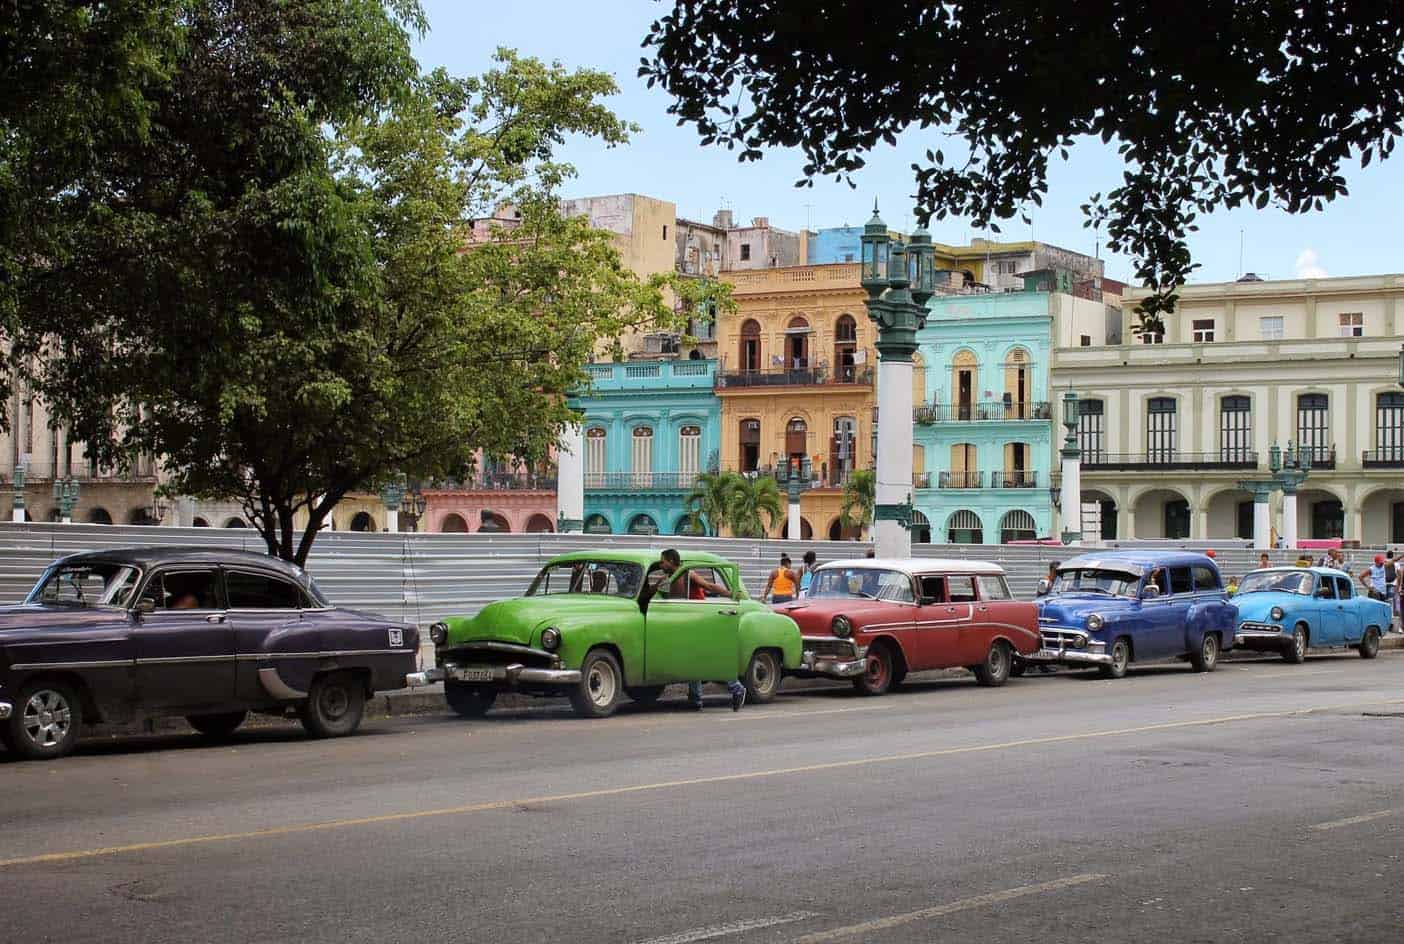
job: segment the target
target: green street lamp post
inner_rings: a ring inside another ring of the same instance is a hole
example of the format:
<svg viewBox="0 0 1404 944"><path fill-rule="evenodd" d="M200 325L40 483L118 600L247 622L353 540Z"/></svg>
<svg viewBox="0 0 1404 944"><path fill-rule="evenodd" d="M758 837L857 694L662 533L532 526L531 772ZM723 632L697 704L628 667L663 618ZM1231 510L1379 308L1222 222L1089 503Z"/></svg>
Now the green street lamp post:
<svg viewBox="0 0 1404 944"><path fill-rule="evenodd" d="M1064 442L1060 450L1061 470L1060 498L1061 540L1064 546L1082 542L1083 533L1080 468L1081 453L1076 434L1080 413L1079 399L1073 391L1067 390L1063 397L1063 424L1065 428Z"/></svg>
<svg viewBox="0 0 1404 944"><path fill-rule="evenodd" d="M1283 491L1283 505L1282 509L1283 527L1281 537L1285 547L1296 548L1298 541L1298 492L1312 470L1313 455L1311 446L1291 444L1290 440L1285 451L1275 441L1268 450L1270 478L1262 480L1245 480L1238 483L1240 488L1251 493L1254 501L1254 548L1266 550L1271 546L1271 519L1269 503L1273 492Z"/></svg>
<svg viewBox="0 0 1404 944"><path fill-rule="evenodd" d="M404 475L397 475L384 485L380 497L386 510L386 525L384 530L388 532L395 532L399 530L399 523L398 519L399 511L407 489Z"/></svg>
<svg viewBox="0 0 1404 944"><path fill-rule="evenodd" d="M72 524L72 512L79 499L81 489L79 483L70 476L56 478L53 483L53 495L58 507L61 523L66 524Z"/></svg>
<svg viewBox="0 0 1404 944"><path fill-rule="evenodd" d="M24 494L26 474L25 464L21 463L15 466L13 482L13 490L12 521L22 524L25 520L25 498Z"/></svg>
<svg viewBox="0 0 1404 944"><path fill-rule="evenodd" d="M861 240L861 283L867 294L866 311L878 330L877 350L879 355L876 478L874 542L879 557L907 557L911 554L913 410L912 385L912 357L917 347L917 331L926 324L926 304L934 292L934 251L929 234L922 228L913 233L907 245L893 241L874 204L874 217L865 225Z"/></svg>
<svg viewBox="0 0 1404 944"><path fill-rule="evenodd" d="M410 519L410 531L415 532L419 531L419 522L423 517L427 507L427 500L420 488L416 485L411 487L402 494L399 508L401 514Z"/></svg>

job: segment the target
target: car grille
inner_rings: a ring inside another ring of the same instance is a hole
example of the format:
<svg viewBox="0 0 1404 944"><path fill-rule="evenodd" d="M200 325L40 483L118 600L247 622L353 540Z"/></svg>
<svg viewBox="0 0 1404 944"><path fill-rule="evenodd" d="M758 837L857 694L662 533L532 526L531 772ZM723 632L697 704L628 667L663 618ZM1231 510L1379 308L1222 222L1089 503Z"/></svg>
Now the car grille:
<svg viewBox="0 0 1404 944"><path fill-rule="evenodd" d="M440 653L446 660L461 664L492 665L504 665L517 664L537 668L555 668L558 661L554 656L525 647L509 644L476 643L470 642Z"/></svg>
<svg viewBox="0 0 1404 944"><path fill-rule="evenodd" d="M833 638L829 639L819 638L804 638L803 643L803 648L821 658L840 658L851 659L856 658L856 651L852 641Z"/></svg>
<svg viewBox="0 0 1404 944"><path fill-rule="evenodd" d="M1276 633L1282 632L1280 626L1264 623L1246 621L1241 623L1239 629L1243 631L1265 632Z"/></svg>
<svg viewBox="0 0 1404 944"><path fill-rule="evenodd" d="M1071 630L1045 627L1041 629L1042 647L1050 649L1070 649L1077 648L1077 643L1086 638L1086 634Z"/></svg>

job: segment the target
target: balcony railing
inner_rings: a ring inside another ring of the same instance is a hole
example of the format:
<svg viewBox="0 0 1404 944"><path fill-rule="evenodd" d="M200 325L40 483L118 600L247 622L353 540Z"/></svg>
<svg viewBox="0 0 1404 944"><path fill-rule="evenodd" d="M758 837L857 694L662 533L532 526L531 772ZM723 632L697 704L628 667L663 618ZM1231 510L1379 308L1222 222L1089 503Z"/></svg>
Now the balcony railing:
<svg viewBox="0 0 1404 944"><path fill-rule="evenodd" d="M485 473L470 479L462 480L446 479L435 483L431 486L433 490L454 491L554 491L558 488L556 475L549 475L526 473Z"/></svg>
<svg viewBox="0 0 1404 944"><path fill-rule="evenodd" d="M913 474L913 487L917 489L926 489L932 487L932 473L927 472Z"/></svg>
<svg viewBox="0 0 1404 944"><path fill-rule="evenodd" d="M640 473L585 473L584 478L584 486L586 490L676 491L687 491L695 485L699 472L642 472Z"/></svg>
<svg viewBox="0 0 1404 944"><path fill-rule="evenodd" d="M591 380L591 391L579 391L582 395L588 392L605 392L625 390L684 390L710 387L714 382L715 360L670 359L664 360L593 364L587 365L586 370Z"/></svg>
<svg viewBox="0 0 1404 944"><path fill-rule="evenodd" d="M1328 447L1310 447L1306 451L1311 452L1311 463L1313 469L1332 470L1336 469L1336 451L1334 446Z"/></svg>
<svg viewBox="0 0 1404 944"><path fill-rule="evenodd" d="M992 473L991 487L1009 489L1018 489L1025 488L1030 489L1038 487L1038 476L1036 471L1020 470L1007 470L1002 472Z"/></svg>
<svg viewBox="0 0 1404 944"><path fill-rule="evenodd" d="M981 471L944 471L939 473L939 488L964 489L978 489L984 487L985 473Z"/></svg>
<svg viewBox="0 0 1404 944"><path fill-rule="evenodd" d="M1404 448L1392 448L1392 449L1369 451L1364 452L1362 456L1362 467L1367 469L1374 468L1404 468Z"/></svg>
<svg viewBox="0 0 1404 944"><path fill-rule="evenodd" d="M1052 418L1051 404L1045 401L1015 402L988 401L981 403L951 404L935 404L919 406L914 409L914 421L922 426L940 422L984 422L1042 420L1046 421Z"/></svg>
<svg viewBox="0 0 1404 944"><path fill-rule="evenodd" d="M1259 466L1258 453L1251 451L1231 450L1207 453L1197 453L1162 450L1152 450L1147 452L1122 454L1097 452L1083 454L1082 468L1092 470L1232 470L1255 469Z"/></svg>
<svg viewBox="0 0 1404 944"><path fill-rule="evenodd" d="M774 368L751 371L720 371L716 374L715 383L716 388L733 388L783 386L858 385L872 386L873 381L872 367L860 366L834 369L820 367Z"/></svg>

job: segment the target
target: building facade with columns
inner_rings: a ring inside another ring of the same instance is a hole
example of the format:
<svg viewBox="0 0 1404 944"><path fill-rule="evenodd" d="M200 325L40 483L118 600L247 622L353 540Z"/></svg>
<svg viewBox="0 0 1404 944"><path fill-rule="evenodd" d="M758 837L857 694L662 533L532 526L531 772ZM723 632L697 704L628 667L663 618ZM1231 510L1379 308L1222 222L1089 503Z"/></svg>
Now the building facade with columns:
<svg viewBox="0 0 1404 944"><path fill-rule="evenodd" d="M700 473L718 468L720 443L719 405L713 391L716 364L713 360L679 359L592 364L588 368L593 385L572 399L571 405L582 412L581 444L584 485L584 530L588 533L678 534L692 532L684 502Z"/></svg>
<svg viewBox="0 0 1404 944"><path fill-rule="evenodd" d="M1252 280L1185 286L1163 334L1136 334L1133 309L1145 290L1128 290L1120 344L1104 343L1110 334L1092 313L1079 313L1056 323L1052 368L1054 390L1072 389L1082 398L1078 430L1084 500L1101 503L1104 538L1250 539L1253 535L1253 494L1239 483L1268 479L1270 447L1293 444L1310 452L1311 470L1295 495L1299 538L1342 538L1372 545L1404 541L1404 389L1400 385L1400 351L1404 328L1404 274L1379 276L1273 281ZM1281 490L1270 498L1269 520L1276 535L1291 527Z"/></svg>
<svg viewBox="0 0 1404 944"><path fill-rule="evenodd" d="M843 485L854 470L873 467L875 424L876 332L866 313L858 263L780 267L764 270L722 273L731 285L737 311L721 316L717 328L718 363L714 390L720 403L720 468L741 473L769 474L782 465L810 462L812 480L801 496L801 537L818 539L852 537L839 523ZM776 535L784 534L785 521L777 522Z"/></svg>

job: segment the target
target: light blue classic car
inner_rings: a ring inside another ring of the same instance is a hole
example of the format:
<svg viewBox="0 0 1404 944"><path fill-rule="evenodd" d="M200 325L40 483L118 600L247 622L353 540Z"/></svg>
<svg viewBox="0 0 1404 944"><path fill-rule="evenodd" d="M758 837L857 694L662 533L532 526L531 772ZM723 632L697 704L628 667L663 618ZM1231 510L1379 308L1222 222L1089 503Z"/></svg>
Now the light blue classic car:
<svg viewBox="0 0 1404 944"><path fill-rule="evenodd" d="M1310 647L1357 648L1362 658L1374 658L1378 652L1382 634L1388 630L1392 615L1390 605L1358 594L1348 573L1329 568L1291 568L1269 568L1252 572L1243 577L1234 600L1240 612L1235 644L1247 649L1279 652L1289 663L1302 663Z"/></svg>
<svg viewBox="0 0 1404 944"><path fill-rule="evenodd" d="M1130 663L1186 658L1197 671L1213 671L1221 651L1233 647L1237 617L1234 605L1229 602L1213 558L1184 551L1119 551L1080 556L1063 563L1038 607L1043 648L1027 662L1051 662L1083 667L1096 666L1106 678L1121 678Z"/></svg>

